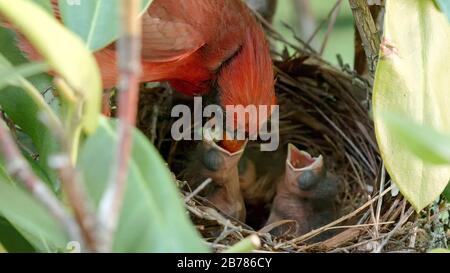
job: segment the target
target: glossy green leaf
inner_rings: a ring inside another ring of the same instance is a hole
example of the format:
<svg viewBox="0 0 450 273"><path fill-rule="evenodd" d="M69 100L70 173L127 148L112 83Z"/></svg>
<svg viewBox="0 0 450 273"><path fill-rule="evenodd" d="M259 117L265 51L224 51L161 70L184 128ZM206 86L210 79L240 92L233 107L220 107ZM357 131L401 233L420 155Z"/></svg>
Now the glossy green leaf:
<svg viewBox="0 0 450 273"><path fill-rule="evenodd" d="M203 252L207 249L203 246L199 235L190 221L186 212L179 192L173 180L172 176L158 152L140 132L135 130L133 134L134 142L124 203L113 247L115 252ZM102 118L99 129L90 137L86 141L80 154L79 163L79 168L82 172L90 194L97 206L105 190L115 155L114 151L117 144L116 130L110 121Z"/></svg>
<svg viewBox="0 0 450 273"><path fill-rule="evenodd" d="M10 253L28 253L35 252L35 250L32 246L15 228L11 223L0 215L0 244Z"/></svg>
<svg viewBox="0 0 450 273"><path fill-rule="evenodd" d="M450 1L448 0L436 0L436 2L442 12L445 13L450 23Z"/></svg>
<svg viewBox="0 0 450 273"><path fill-rule="evenodd" d="M64 249L68 241L67 237L62 229L54 220L42 206L26 193L21 188L2 179L6 175L3 173L0 177L0 214L10 222L34 247L40 251L53 251L59 249Z"/></svg>
<svg viewBox="0 0 450 273"><path fill-rule="evenodd" d="M424 161L432 164L441 165L450 165L450 135L445 135L438 132L433 128L425 125L421 125L408 119L401 115L390 113L383 113L383 123L408 150Z"/></svg>
<svg viewBox="0 0 450 273"><path fill-rule="evenodd" d="M34 3L24 0L17 0L13 1L5 0L0 0L0 13L13 23L35 47L50 65L54 71L63 77L74 90L83 97L84 107L84 115L82 121L83 127L87 133L94 131L97 125L100 113L101 97L101 83L100 74L94 58L81 40L62 26L59 22Z"/></svg>
<svg viewBox="0 0 450 273"><path fill-rule="evenodd" d="M381 47L380 58L375 78L373 105L376 134L381 153L387 169L393 180L404 195L418 211L422 209L433 201L441 194L450 178L450 167L429 164L417 157L413 156L401 138L384 123L381 113L394 111L420 124L425 124L445 134L450 134L450 101L449 90L450 68L450 27L444 14L440 12L432 1L414 0L396 0L386 2L386 8L383 43Z"/></svg>
<svg viewBox="0 0 450 273"><path fill-rule="evenodd" d="M36 149L39 154L39 164L44 169L48 176L54 177L53 173L47 166L47 158L55 149L56 143L50 130L42 123L37 121L39 108L35 101L27 95L25 91L21 88L16 86L9 86L0 91L0 106L14 122L17 125L31 138ZM7 58L11 65L20 66L26 65L28 62L22 54L15 44L15 35L10 31L0 27L0 54ZM45 74L27 77L28 83L34 86L43 94L45 90L51 87L51 78ZM58 111L58 103L51 91L45 93L44 97L57 114Z"/></svg>
<svg viewBox="0 0 450 273"><path fill-rule="evenodd" d="M30 63L15 67L3 67L0 59L0 89L2 89L8 85L17 85L17 77L27 77L39 74L48 70L48 65L44 63Z"/></svg>
<svg viewBox="0 0 450 273"><path fill-rule="evenodd" d="M78 5L75 1L59 0L59 5L63 21L65 25L84 40L88 48L93 52L103 48L117 39L119 35L119 29L120 15L118 11L119 10L120 0L98 0L80 1ZM141 3L143 12L151 4L152 0L142 0Z"/></svg>

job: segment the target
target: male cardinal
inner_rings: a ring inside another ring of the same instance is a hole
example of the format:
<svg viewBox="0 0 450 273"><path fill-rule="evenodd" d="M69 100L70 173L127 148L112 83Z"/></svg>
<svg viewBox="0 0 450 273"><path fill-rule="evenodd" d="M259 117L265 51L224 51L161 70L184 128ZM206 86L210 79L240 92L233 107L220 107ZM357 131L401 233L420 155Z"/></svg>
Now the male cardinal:
<svg viewBox="0 0 450 273"><path fill-rule="evenodd" d="M187 95L217 94L217 102L225 109L227 105L256 106L258 110L261 105L271 106L275 104L274 81L274 74L268 45L261 27L242 0L154 0L149 8L142 16L143 27L142 40L142 71L141 82L168 81L174 89ZM212 201L223 202L219 205L227 214L243 219L245 214L243 202L239 190L237 171L238 160L231 160L234 166L228 164L220 167L222 175L216 175L216 183L227 190L220 191L212 196ZM101 72L104 88L112 88L118 80L117 60L114 43L95 53L95 57ZM239 156L245 146L245 141L231 140L223 140L220 145L208 144L217 156L227 160ZM269 118L270 110L268 115L256 117L247 116L247 121L236 120L236 114L232 121L237 128L250 128L248 120L257 120L259 126ZM39 55L27 41L19 35L19 46L33 60L39 60ZM57 0L52 0L55 17L61 20Z"/></svg>
<svg viewBox="0 0 450 273"><path fill-rule="evenodd" d="M243 1L239 0L154 0L149 8L142 16L143 25L142 42L142 82L168 81L175 90L188 95L202 95L217 91L219 104L225 108L226 105L239 105L248 106L273 105L275 101L273 68L268 45L261 27L255 19ZM104 88L112 88L117 82L118 78L117 61L114 43L95 53L95 57L100 68ZM25 39L19 37L19 44L22 50L33 60L39 59L39 55ZM242 148L243 141L223 141L221 146L231 152L235 152ZM57 0L51 0L56 18L61 20ZM259 124L266 121L269 116L260 116L258 120ZM235 124L244 128L249 124Z"/></svg>

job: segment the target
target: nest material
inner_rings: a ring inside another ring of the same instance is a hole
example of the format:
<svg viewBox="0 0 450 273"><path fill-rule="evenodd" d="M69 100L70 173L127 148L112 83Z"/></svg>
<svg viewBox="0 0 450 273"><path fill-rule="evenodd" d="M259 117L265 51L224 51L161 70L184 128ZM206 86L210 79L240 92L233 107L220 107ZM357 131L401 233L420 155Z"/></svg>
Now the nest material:
<svg viewBox="0 0 450 273"><path fill-rule="evenodd" d="M322 61L313 54L299 51L296 56L283 61L275 61L277 74L276 90L280 107L280 124L281 148L288 143L292 143L314 155L323 155L330 172L340 178L342 190L337 201L341 210L341 218L327 225L296 238L276 238L267 233L268 228L257 231L262 241L262 247L257 251L298 252L311 251L342 252L417 251L422 251L427 247L425 243L426 232L419 228L413 215L413 210L401 195L392 196L390 181L384 169L375 140L373 125L370 115L370 102L369 83L347 70L335 68ZM170 128L174 120L170 117L171 107L179 102L190 103L191 99L175 93L168 88L162 86L151 89L145 88L141 93L139 127L157 147L177 177L181 174L195 145L192 141L186 142L174 142L170 136ZM197 195L192 198L192 189L187 181L178 181L185 197L189 195L186 206L199 231L213 248L219 251L256 232L253 228L243 223L225 218L208 202ZM308 240L329 229L335 229L337 235L325 241L311 244Z"/></svg>

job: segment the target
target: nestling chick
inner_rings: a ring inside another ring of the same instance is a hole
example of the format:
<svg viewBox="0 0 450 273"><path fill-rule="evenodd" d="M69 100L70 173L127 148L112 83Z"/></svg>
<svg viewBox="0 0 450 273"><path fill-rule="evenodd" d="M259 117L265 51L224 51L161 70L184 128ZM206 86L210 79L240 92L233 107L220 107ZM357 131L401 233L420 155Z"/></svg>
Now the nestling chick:
<svg viewBox="0 0 450 273"><path fill-rule="evenodd" d="M294 145L289 145L286 163L285 173L278 183L276 195L273 202L267 225L282 220L286 220L290 219L295 220L296 224L295 230L293 230L294 235L299 236L329 223L335 219L337 215L336 207L334 203L337 192L338 181L328 174L325 169L322 156L314 158L307 153L298 149ZM283 225L272 230L273 235L283 235L289 231L289 226ZM320 241L329 237L334 233L326 232L312 239L315 241Z"/></svg>
<svg viewBox="0 0 450 273"><path fill-rule="evenodd" d="M188 180L198 184L210 177L213 180L208 189L204 191L204 197L217 207L220 211L226 215L245 222L246 212L244 202L240 188L238 169L238 164L245 147L245 143L240 151L231 153L219 146L213 141L204 140L199 145L192 161L190 165L186 171Z"/></svg>

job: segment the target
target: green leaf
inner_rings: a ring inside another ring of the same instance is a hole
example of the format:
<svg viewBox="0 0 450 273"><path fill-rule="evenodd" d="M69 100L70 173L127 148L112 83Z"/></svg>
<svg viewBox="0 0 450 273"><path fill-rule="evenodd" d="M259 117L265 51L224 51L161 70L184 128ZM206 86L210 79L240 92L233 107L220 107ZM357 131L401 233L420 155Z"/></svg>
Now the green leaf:
<svg viewBox="0 0 450 273"><path fill-rule="evenodd" d="M47 12L53 15L53 11L51 3L51 0L31 0L45 10Z"/></svg>
<svg viewBox="0 0 450 273"><path fill-rule="evenodd" d="M85 41L86 44L89 49L94 52L102 48L103 48L117 39L119 35L119 25L120 19L119 8L120 0L92 0L80 2L80 5L75 5L73 2L65 0L59 0L59 5L63 21L65 25ZM152 1L153 0L141 0L142 11L144 11L148 8Z"/></svg>
<svg viewBox="0 0 450 273"><path fill-rule="evenodd" d="M42 206L20 188L2 179L7 174L3 173L0 177L0 214L8 220L34 247L40 251L49 251L59 249L64 249L68 241L67 237L62 229Z"/></svg>
<svg viewBox="0 0 450 273"><path fill-rule="evenodd" d="M0 91L0 105L10 118L31 138L39 154L39 161L40 165L50 177L54 178L52 171L47 166L47 157L54 151L56 142L50 130L42 123L37 121L39 108L35 101L30 97L26 93L22 88L14 86L10 86ZM26 65L27 61L15 44L16 38L12 32L0 27L0 55L3 55L12 64L18 66ZM50 77L45 74L41 74L27 78L28 82L42 93L52 85ZM58 103L51 91L46 92L45 98L48 98L47 102L50 103L55 112L58 112Z"/></svg>
<svg viewBox="0 0 450 273"><path fill-rule="evenodd" d="M446 198L449 203L450 201L450 183L448 183L443 193L444 197Z"/></svg>
<svg viewBox="0 0 450 273"><path fill-rule="evenodd" d="M424 161L432 164L441 165L450 165L450 135L441 134L431 127L414 122L403 116L398 114L388 113L382 113L383 121L384 124L395 137L410 151Z"/></svg>
<svg viewBox="0 0 450 273"><path fill-rule="evenodd" d="M94 58L81 40L62 26L58 21L32 2L24 0L17 0L13 1L5 0L0 0L0 13L15 25L34 46L50 65L53 70L63 77L76 93L82 96L85 104L82 122L83 127L87 133L94 131L97 125L100 113L101 97L101 83L100 74Z"/></svg>
<svg viewBox="0 0 450 273"><path fill-rule="evenodd" d="M184 208L181 197L170 173L158 152L139 131L135 130L133 134L133 148L124 203L113 248L115 252L205 252L206 248L202 246L201 239L191 223ZM79 168L84 175L84 180L92 198L98 204L105 190L115 155L113 147L117 147L117 136L112 122L102 118L99 129L87 139L81 151L79 161Z"/></svg>
<svg viewBox="0 0 450 273"><path fill-rule="evenodd" d="M450 250L448 249L440 248L436 248L438 249L433 249L428 251L428 253L440 254L445 253L450 253Z"/></svg>
<svg viewBox="0 0 450 273"><path fill-rule="evenodd" d="M30 253L35 251L31 244L19 233L11 223L0 215L0 244L10 253Z"/></svg>
<svg viewBox="0 0 450 273"><path fill-rule="evenodd" d="M1 163L0 165L0 181L3 181L10 184L13 184L13 182L7 174L7 173L3 165Z"/></svg>
<svg viewBox="0 0 450 273"><path fill-rule="evenodd" d="M22 77L27 77L39 74L48 70L48 65L44 63L33 63L25 64L15 67L8 67L2 66L1 57L2 57L0 54L0 89L2 89L8 85L18 85L17 78Z"/></svg>
<svg viewBox="0 0 450 273"><path fill-rule="evenodd" d="M386 125L382 117L382 113L395 111L414 121L427 125L445 134L450 134L450 97L448 93L450 73L450 27L444 14L439 11L432 1L411 0L386 1L386 10L383 43L375 79L373 102L376 135L380 150L387 169L392 178L402 193L418 211L422 209L438 197L446 186L450 176L450 167L428 164L421 159L413 156L401 138Z"/></svg>
<svg viewBox="0 0 450 273"><path fill-rule="evenodd" d="M450 23L450 1L448 0L436 0L437 5L438 5L442 12L446 14L448 18L448 19Z"/></svg>

